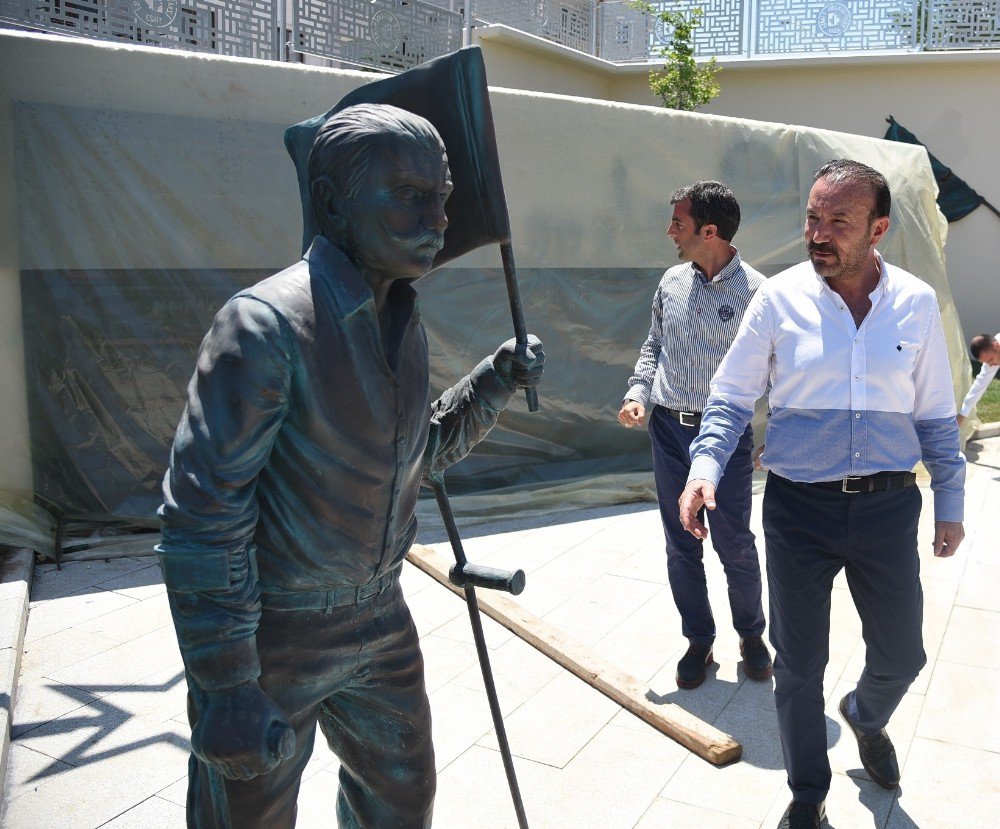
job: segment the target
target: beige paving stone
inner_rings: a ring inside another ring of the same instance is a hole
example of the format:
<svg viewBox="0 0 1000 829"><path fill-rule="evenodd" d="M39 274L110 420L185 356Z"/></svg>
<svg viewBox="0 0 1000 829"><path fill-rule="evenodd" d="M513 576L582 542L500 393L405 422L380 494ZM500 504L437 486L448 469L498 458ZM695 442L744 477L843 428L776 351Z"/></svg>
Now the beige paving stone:
<svg viewBox="0 0 1000 829"><path fill-rule="evenodd" d="M104 592L88 592L83 594L63 596L42 602L33 601L29 609L28 624L25 635L25 642L29 643L134 603L134 599L119 594Z"/></svg>
<svg viewBox="0 0 1000 829"><path fill-rule="evenodd" d="M6 783L5 800L9 801L21 796L36 791L38 786L51 778L56 778L75 768L71 765L13 741L11 745L8 763L8 775Z"/></svg>
<svg viewBox="0 0 1000 829"><path fill-rule="evenodd" d="M965 568L955 601L957 606L1000 612L1000 591L996 587L1000 582L1000 563L996 563L996 549L994 544L990 561L970 561ZM960 547L958 555L967 552Z"/></svg>
<svg viewBox="0 0 1000 829"><path fill-rule="evenodd" d="M952 611L938 656L939 661L989 669L996 669L998 652L996 643L1000 641L1000 611L976 609L956 606Z"/></svg>
<svg viewBox="0 0 1000 829"><path fill-rule="evenodd" d="M657 797L636 825L635 829L706 829L759 829L760 825L758 821L726 814L711 809Z"/></svg>
<svg viewBox="0 0 1000 829"><path fill-rule="evenodd" d="M662 541L647 542L609 572L612 575L644 581L667 586L668 580L665 554Z"/></svg>
<svg viewBox="0 0 1000 829"><path fill-rule="evenodd" d="M492 731L493 726L486 693L463 687L451 682L429 695L432 712L432 724L436 766L439 772L444 769L479 740ZM512 747L516 743L511 739Z"/></svg>
<svg viewBox="0 0 1000 829"><path fill-rule="evenodd" d="M595 579L591 585L547 615L545 621L563 631L574 640L586 646L591 647L628 619L634 613L663 589L657 585L614 576L606 575Z"/></svg>
<svg viewBox="0 0 1000 829"><path fill-rule="evenodd" d="M434 829L517 829L518 824L499 751L477 746L472 747L439 773L434 812ZM535 829L573 825L568 823L546 823L542 818L550 799L556 797L553 791L559 772L549 766L514 756L513 762L528 823Z"/></svg>
<svg viewBox="0 0 1000 829"><path fill-rule="evenodd" d="M8 802L4 824L9 827L42 827L54 829L95 829L151 796L176 779L176 767L184 761L185 751L172 743L152 740L136 732L133 746L122 745L108 752L74 757L76 767L40 782L31 791ZM87 796L98 791L100 796Z"/></svg>
<svg viewBox="0 0 1000 829"><path fill-rule="evenodd" d="M11 726L11 735L15 738L73 711L89 705L96 699L96 695L86 691L42 678L21 680L18 686Z"/></svg>
<svg viewBox="0 0 1000 829"><path fill-rule="evenodd" d="M519 756L558 767L564 767L620 710L619 706L581 680L567 674L561 674L505 719L505 724L512 752ZM481 745L492 748L496 746L495 734L491 733L479 741Z"/></svg>
<svg viewBox="0 0 1000 829"><path fill-rule="evenodd" d="M153 796L126 811L117 817L102 825L101 829L169 829L183 829L186 825L185 808L165 799Z"/></svg>
<svg viewBox="0 0 1000 829"><path fill-rule="evenodd" d="M565 673L565 669L520 639L512 637L509 641L489 654L500 707L505 717L515 710L546 685ZM472 663L453 680L456 685L485 693L485 687L480 664L473 652Z"/></svg>
<svg viewBox="0 0 1000 829"><path fill-rule="evenodd" d="M1000 719L997 715L997 704L1000 699L1000 671L940 661L936 664L916 730L916 736L973 749L1000 752Z"/></svg>
<svg viewBox="0 0 1000 829"><path fill-rule="evenodd" d="M159 594L133 603L76 625L74 629L96 634L121 642L126 642L153 631L174 626L165 592Z"/></svg>
<svg viewBox="0 0 1000 829"><path fill-rule="evenodd" d="M99 693L102 688L113 688L136 683L155 673L171 668L180 669L182 664L174 629L163 627L67 667L51 672L52 679Z"/></svg>
<svg viewBox="0 0 1000 829"><path fill-rule="evenodd" d="M114 639L74 628L69 628L32 641L25 644L22 654L21 673L22 680L35 679L69 666L117 646L120 642Z"/></svg>
<svg viewBox="0 0 1000 829"><path fill-rule="evenodd" d="M639 821L658 792L687 756L687 751L651 729L643 734L610 726L602 730L576 755L559 776L549 795L536 803L534 814L538 827L572 826L577 827L632 827Z"/></svg>
<svg viewBox="0 0 1000 829"><path fill-rule="evenodd" d="M593 645L593 650L600 656L615 666L640 680L648 680L664 668L666 658L674 654L673 631L679 630L679 621L668 589L660 587L653 595L606 635Z"/></svg>
<svg viewBox="0 0 1000 829"><path fill-rule="evenodd" d="M474 645L474 638L471 620L465 599L452 594L453 598L447 600L459 602L462 611L460 615L447 622L443 623L434 630L435 635L461 643ZM509 641L515 634L481 612L480 617L484 634L484 639L489 650L494 650ZM477 590L479 594L485 591Z"/></svg>
<svg viewBox="0 0 1000 829"><path fill-rule="evenodd" d="M898 798L889 814L885 829L960 829L995 826L1000 809L1000 754L995 747L990 750L978 750L918 737L911 748Z"/></svg>
<svg viewBox="0 0 1000 829"><path fill-rule="evenodd" d="M187 767L186 760L183 769L183 775L169 785L157 792L156 796L169 801L184 808L186 806L187 784Z"/></svg>
<svg viewBox="0 0 1000 829"><path fill-rule="evenodd" d="M478 670L478 660L474 645L439 636L434 634L428 634L421 638L420 644L425 664L425 681L429 692L436 690L449 682L473 666Z"/></svg>

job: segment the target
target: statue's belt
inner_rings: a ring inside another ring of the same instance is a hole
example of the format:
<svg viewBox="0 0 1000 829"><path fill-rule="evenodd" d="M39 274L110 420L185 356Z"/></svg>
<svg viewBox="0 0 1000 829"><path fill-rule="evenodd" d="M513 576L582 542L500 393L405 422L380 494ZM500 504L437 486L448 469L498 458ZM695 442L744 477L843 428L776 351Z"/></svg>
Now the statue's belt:
<svg viewBox="0 0 1000 829"><path fill-rule="evenodd" d="M336 607L352 606L375 597L395 585L398 581L400 568L395 568L389 573L365 585L341 588L325 591L305 591L281 594L262 592L261 597L262 607L269 610L321 610L328 611Z"/></svg>

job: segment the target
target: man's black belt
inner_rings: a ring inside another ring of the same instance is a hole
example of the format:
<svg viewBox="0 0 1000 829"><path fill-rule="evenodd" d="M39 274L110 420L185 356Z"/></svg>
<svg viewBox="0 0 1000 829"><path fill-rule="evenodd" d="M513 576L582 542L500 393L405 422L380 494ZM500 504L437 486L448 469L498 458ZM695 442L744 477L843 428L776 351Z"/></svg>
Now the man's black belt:
<svg viewBox="0 0 1000 829"><path fill-rule="evenodd" d="M694 428L700 427L702 412L692 412L676 410L667 407L663 407L665 412L671 417L679 422L683 426Z"/></svg>
<svg viewBox="0 0 1000 829"><path fill-rule="evenodd" d="M333 608L356 605L380 594L397 582L400 568L394 570L378 579L365 585L342 588L326 591L304 591L280 594L262 592L261 597L262 607L272 610L320 610L329 611Z"/></svg>
<svg viewBox="0 0 1000 829"><path fill-rule="evenodd" d="M853 476L833 481L815 482L809 485L825 489L835 490L850 494L865 494L909 487L916 485L916 475L912 472L894 471L896 472L880 472L865 476Z"/></svg>

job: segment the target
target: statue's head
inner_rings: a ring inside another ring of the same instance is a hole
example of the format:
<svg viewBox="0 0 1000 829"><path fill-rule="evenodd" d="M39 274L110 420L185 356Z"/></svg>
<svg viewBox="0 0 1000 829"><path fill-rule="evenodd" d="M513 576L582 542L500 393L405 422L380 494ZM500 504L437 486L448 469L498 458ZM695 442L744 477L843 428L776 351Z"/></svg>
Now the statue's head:
<svg viewBox="0 0 1000 829"><path fill-rule="evenodd" d="M442 244L448 221L443 207L452 189L445 148L438 133L428 120L390 105L362 104L346 108L330 117L318 131L309 158L309 176L313 208L322 234L343 250L370 284L398 279L416 279L428 273Z"/></svg>

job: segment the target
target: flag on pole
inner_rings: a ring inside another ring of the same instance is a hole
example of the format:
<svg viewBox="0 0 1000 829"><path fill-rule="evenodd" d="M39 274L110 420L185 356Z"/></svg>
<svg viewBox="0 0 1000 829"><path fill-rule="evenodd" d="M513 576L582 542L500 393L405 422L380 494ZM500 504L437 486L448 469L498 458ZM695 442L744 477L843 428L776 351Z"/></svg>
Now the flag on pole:
<svg viewBox="0 0 1000 829"><path fill-rule="evenodd" d="M319 230L312 209L308 175L308 159L314 138L319 128L332 114L349 106L364 103L392 105L424 117L434 125L445 143L454 188L447 205L449 223L444 246L433 261L436 268L482 245L510 241L510 228L486 80L485 66L480 48L475 45L427 62L400 74L367 84L351 92L326 113L288 128L285 134L285 145L296 167L303 210L303 252Z"/></svg>
<svg viewBox="0 0 1000 829"><path fill-rule="evenodd" d="M998 210L987 201L932 154L928 151L931 167L939 188L937 203L948 221L953 222L964 217L981 205L986 204L995 214ZM900 125L890 115L886 120L889 126L884 138L888 140L924 146L915 135Z"/></svg>

